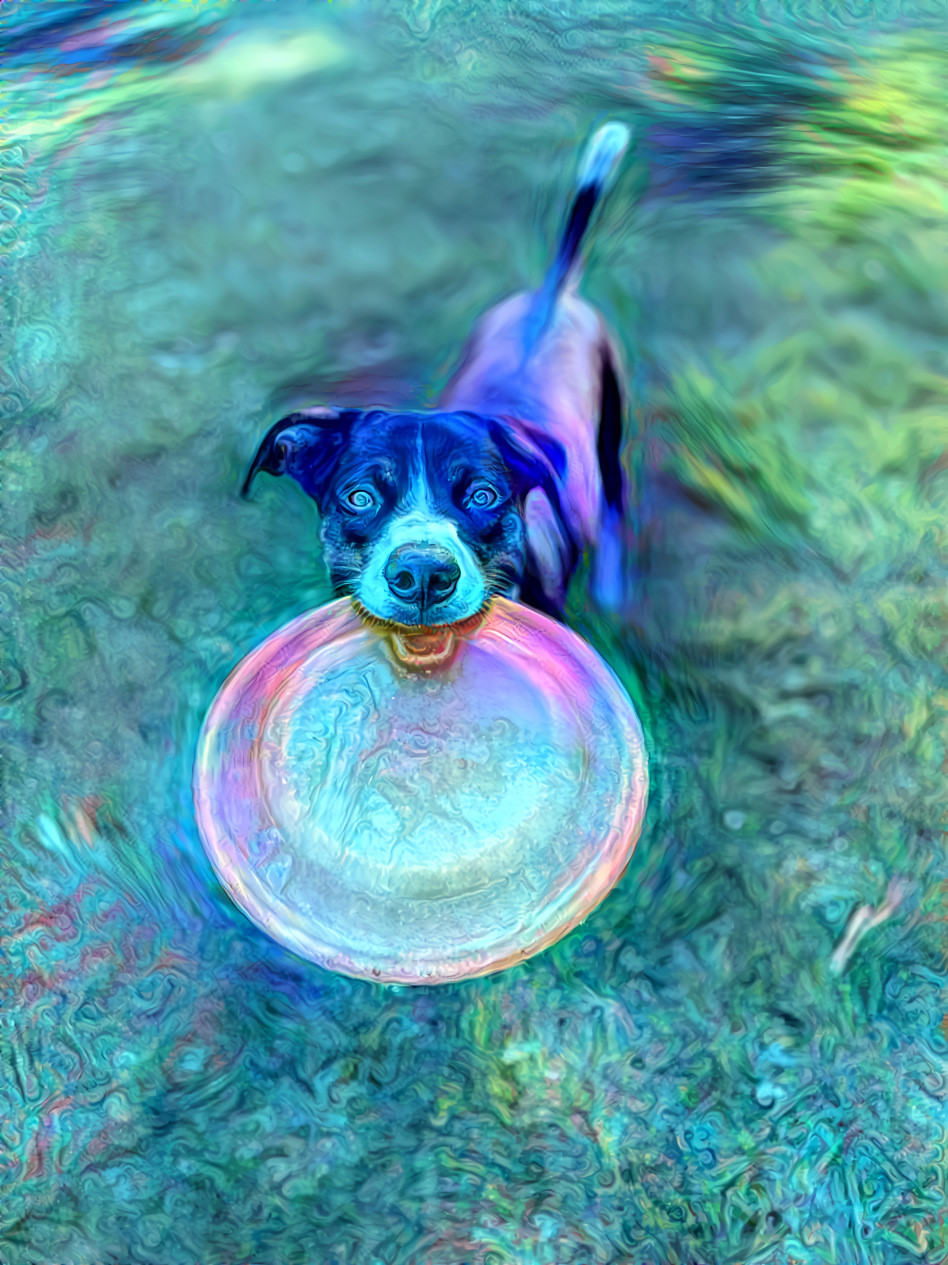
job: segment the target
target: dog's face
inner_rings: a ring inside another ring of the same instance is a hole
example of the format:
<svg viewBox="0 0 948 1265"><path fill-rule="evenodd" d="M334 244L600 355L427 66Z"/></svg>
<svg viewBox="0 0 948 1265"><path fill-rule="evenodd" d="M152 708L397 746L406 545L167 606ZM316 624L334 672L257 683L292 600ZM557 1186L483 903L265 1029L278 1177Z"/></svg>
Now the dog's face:
<svg viewBox="0 0 948 1265"><path fill-rule="evenodd" d="M442 625L458 623L478 613L493 595L518 598L527 558L523 502L532 489L540 486L558 511L557 452L540 448L531 435L495 420L464 413L402 413L319 410L291 415L275 426L261 444L245 488L258 470L290 474L317 503L321 516L325 558L336 593L353 595L374 617L404 625Z"/></svg>

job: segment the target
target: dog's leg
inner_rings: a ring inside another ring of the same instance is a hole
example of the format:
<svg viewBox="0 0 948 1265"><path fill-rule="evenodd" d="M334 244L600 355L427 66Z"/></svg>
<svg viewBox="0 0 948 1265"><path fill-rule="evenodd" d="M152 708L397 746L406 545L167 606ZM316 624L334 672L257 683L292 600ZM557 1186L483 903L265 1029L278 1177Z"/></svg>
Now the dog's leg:
<svg viewBox="0 0 948 1265"><path fill-rule="evenodd" d="M623 403L622 392L612 353L606 345L603 352L600 414L597 438L597 451L602 491L602 501L599 538L594 555L591 578L591 593L594 601L603 611L615 614L623 613L630 606L632 573L627 547L627 524L628 502L620 456L623 430Z"/></svg>

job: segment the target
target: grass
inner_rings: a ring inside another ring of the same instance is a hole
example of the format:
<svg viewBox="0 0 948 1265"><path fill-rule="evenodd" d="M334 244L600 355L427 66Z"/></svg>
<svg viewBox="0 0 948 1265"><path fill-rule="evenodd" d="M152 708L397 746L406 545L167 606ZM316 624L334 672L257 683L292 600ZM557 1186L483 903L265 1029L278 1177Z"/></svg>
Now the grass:
<svg viewBox="0 0 948 1265"><path fill-rule="evenodd" d="M600 1L576 15L568 5L356 7L218 10L222 23L180 72L152 59L93 92L87 77L19 76L9 85L4 183L8 272L3 597L14 630L6 645L4 794L0 1260L5 1265L225 1265L619 1265L900 1265L948 1258L945 1224L945 392L945 55L924 14L855 24L835 9L725 24ZM189 805L190 760L203 713L228 670L268 632L326 598L310 504L275 482L244 505L235 494L258 433L287 401L425 402L481 307L537 276L557 225L578 139L610 113L634 123L638 150L597 230L585 289L615 323L633 376L627 468L637 490L638 604L628 624L597 619L577 584L570 616L627 683L649 733L653 788L646 829L625 879L584 925L554 949L501 976L438 989L389 990L329 975L287 955L237 914L203 860ZM850 944L851 919L895 892L898 907Z"/></svg>

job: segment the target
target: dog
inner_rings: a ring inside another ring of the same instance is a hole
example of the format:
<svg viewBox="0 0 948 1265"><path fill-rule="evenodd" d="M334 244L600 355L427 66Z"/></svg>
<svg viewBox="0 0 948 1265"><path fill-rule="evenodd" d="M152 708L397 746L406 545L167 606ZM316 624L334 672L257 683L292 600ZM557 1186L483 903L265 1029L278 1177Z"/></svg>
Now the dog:
<svg viewBox="0 0 948 1265"><path fill-rule="evenodd" d="M336 595L348 595L375 621L414 630L460 627L483 612L494 595L520 601L562 622L568 585L584 552L593 551L591 591L597 605L613 612L623 605L626 488L621 463L623 392L615 341L601 316L575 293L581 272L580 247L595 207L611 184L631 137L626 126L612 121L594 134L581 163L571 206L554 261L538 291L517 294L492 308L476 325L452 380L434 409L420 412L320 407L295 412L277 422L263 438L242 488L246 497L258 472L291 476L317 504L325 560Z"/></svg>

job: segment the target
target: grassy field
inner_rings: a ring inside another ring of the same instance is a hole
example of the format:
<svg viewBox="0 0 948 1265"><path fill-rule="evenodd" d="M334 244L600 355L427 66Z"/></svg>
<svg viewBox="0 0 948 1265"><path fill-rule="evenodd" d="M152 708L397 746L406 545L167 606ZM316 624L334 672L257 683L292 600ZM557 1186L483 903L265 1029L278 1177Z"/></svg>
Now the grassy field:
<svg viewBox="0 0 948 1265"><path fill-rule="evenodd" d="M936 4L752 6L540 2L149 4L56 6L20 0L0 15L7 58L0 176L3 686L4 847L0 859L0 1263L7 1265L935 1265L948 1260L945 785L946 459L948 432L948 11ZM335 977L288 955L245 921L213 878L192 822L189 772L202 715L231 667L265 635L327 597L312 505L294 488L265 480L250 504L236 494L261 430L294 403L430 403L479 310L540 275L557 230L579 143L607 116L632 125L636 151L598 225L584 289L616 326L630 369L628 468L637 488L638 602L630 623L596 620L578 582L570 616L629 686L649 735L653 789L645 831L626 877L580 930L521 968L463 985L398 991Z"/></svg>

